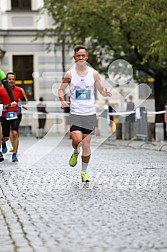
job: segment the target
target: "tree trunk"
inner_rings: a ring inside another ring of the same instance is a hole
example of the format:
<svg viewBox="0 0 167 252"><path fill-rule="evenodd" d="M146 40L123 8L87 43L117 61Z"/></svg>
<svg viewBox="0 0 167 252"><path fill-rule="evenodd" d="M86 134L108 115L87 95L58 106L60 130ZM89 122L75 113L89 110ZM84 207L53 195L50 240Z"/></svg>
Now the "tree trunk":
<svg viewBox="0 0 167 252"><path fill-rule="evenodd" d="M165 109L165 105L167 97L166 98L167 89L167 85L163 85L165 81L165 80L164 76L160 73L158 74L154 77L155 79L154 86L154 90L155 106L155 111L158 112L156 111L161 111ZM157 114L155 118L155 122L164 122L164 114Z"/></svg>
<svg viewBox="0 0 167 252"><path fill-rule="evenodd" d="M63 39L62 44L62 70L64 74L66 72L66 68L65 55L65 43Z"/></svg>

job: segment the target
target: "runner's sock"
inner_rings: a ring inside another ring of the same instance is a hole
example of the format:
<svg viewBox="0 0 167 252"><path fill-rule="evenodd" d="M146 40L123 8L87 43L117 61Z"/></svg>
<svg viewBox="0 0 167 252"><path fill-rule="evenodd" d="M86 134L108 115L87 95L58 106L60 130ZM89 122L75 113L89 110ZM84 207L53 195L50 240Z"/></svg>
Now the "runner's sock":
<svg viewBox="0 0 167 252"><path fill-rule="evenodd" d="M78 148L76 149L74 149L74 153L77 153L77 155L80 151Z"/></svg>
<svg viewBox="0 0 167 252"><path fill-rule="evenodd" d="M82 162L82 171L86 172L88 165L88 163L86 163Z"/></svg>

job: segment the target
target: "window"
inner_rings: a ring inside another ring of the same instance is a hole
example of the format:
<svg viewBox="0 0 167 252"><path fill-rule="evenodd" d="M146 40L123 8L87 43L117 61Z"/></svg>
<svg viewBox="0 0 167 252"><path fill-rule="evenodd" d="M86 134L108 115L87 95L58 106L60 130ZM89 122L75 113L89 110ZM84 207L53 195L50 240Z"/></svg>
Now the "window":
<svg viewBox="0 0 167 252"><path fill-rule="evenodd" d="M20 56L20 55L18 56L13 56L13 70L16 75L16 84L24 89L26 93L28 100L34 100L34 83L32 75L33 71L33 56L31 55Z"/></svg>
<svg viewBox="0 0 167 252"><path fill-rule="evenodd" d="M31 10L31 0L12 0L11 4L12 8L12 10Z"/></svg>

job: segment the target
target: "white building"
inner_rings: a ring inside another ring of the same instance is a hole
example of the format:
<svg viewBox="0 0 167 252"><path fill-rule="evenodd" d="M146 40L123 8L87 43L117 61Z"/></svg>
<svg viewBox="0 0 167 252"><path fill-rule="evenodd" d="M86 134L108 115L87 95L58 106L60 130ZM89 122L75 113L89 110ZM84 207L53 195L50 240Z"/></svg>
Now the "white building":
<svg viewBox="0 0 167 252"><path fill-rule="evenodd" d="M54 101L58 101L57 93L57 89L61 82L63 73L62 46L54 41L55 38L42 37L44 38L35 39L37 32L42 31L52 26L52 19L45 13L40 15L38 10L43 6L43 0L8 0L4 1L0 0L0 66L6 73L11 71L16 73L17 80L17 84L24 88L29 100L29 106L35 109L37 100L42 96L47 103L48 111L53 112L60 111L59 104ZM125 96L133 90L135 86L122 86L114 90L112 99L110 101L118 111L123 110L123 106L122 92L123 92ZM73 65L72 54L67 51L65 53L65 71ZM98 94L98 99L97 103L101 108L103 107L105 98ZM139 99L139 94L136 90L134 93L135 99ZM153 107L149 100L146 104L149 110L152 106ZM51 123L47 122L47 129L49 129ZM50 51L47 50L49 43L50 45ZM36 128L36 124L33 126L31 121L31 126ZM25 122L29 124L30 122Z"/></svg>
<svg viewBox="0 0 167 252"><path fill-rule="evenodd" d="M38 10L43 4L43 0L27 0L25 1L8 0L4 1L0 1L0 47L1 51L0 62L2 68L6 73L12 71L16 73L17 80L17 84L23 87L30 101L37 100L42 95L46 101L55 101L56 92L52 91L52 87L55 87L55 83L60 84L62 73L62 50L61 46L56 44L56 42L47 37L45 37L35 40L37 32L44 30L47 28L52 26L52 22L50 17L46 13L41 15L39 14ZM66 52L65 57L66 67L72 64L72 60ZM48 53L47 47L50 42L50 50Z"/></svg>

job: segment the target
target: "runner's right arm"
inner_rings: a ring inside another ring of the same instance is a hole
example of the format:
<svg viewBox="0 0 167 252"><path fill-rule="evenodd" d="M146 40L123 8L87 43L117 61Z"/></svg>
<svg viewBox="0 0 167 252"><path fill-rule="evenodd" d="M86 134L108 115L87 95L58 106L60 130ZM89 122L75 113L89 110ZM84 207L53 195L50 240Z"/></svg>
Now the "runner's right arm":
<svg viewBox="0 0 167 252"><path fill-rule="evenodd" d="M61 103L61 108L69 107L69 102L65 101L64 97L65 93L65 90L70 83L71 81L71 76L69 72L67 72L64 77L62 82L58 90L58 93L59 99Z"/></svg>

